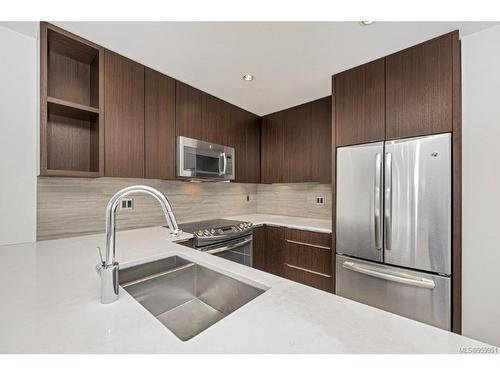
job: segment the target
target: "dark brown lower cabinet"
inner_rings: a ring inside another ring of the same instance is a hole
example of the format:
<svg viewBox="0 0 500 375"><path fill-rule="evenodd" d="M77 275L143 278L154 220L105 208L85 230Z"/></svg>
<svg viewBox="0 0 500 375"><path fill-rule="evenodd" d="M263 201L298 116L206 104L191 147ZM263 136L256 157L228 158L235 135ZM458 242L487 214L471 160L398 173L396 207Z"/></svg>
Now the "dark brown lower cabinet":
<svg viewBox="0 0 500 375"><path fill-rule="evenodd" d="M265 271L266 269L265 258L266 260L265 252L266 234L266 230L267 232L265 225L260 227L256 227L253 229L252 250L252 266L257 269Z"/></svg>
<svg viewBox="0 0 500 375"><path fill-rule="evenodd" d="M281 227L263 226L254 229L253 240L253 267L306 285L327 291L332 291L333 282L331 236L330 234L312 232Z"/></svg>
<svg viewBox="0 0 500 375"><path fill-rule="evenodd" d="M280 227L264 226L254 228L253 235L253 268L259 269L279 276L283 276L284 254L284 228Z"/></svg>
<svg viewBox="0 0 500 375"><path fill-rule="evenodd" d="M333 277L332 268L332 259L331 236L330 234L312 232L287 228L285 234L284 271L284 277L313 287L327 291L331 291Z"/></svg>

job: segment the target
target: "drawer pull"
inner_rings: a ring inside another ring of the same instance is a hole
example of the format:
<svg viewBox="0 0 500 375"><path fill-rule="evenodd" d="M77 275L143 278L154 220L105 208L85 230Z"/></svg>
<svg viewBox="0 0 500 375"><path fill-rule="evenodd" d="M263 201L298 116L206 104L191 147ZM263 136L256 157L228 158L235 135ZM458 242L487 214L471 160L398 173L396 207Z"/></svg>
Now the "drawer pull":
<svg viewBox="0 0 500 375"><path fill-rule="evenodd" d="M301 245L316 248L326 250L331 250L331 247L329 247L318 245L311 244L298 241L290 240L287 239L286 242Z"/></svg>
<svg viewBox="0 0 500 375"><path fill-rule="evenodd" d="M306 272L318 275L324 277L330 278L333 276L322 273L314 271L300 267L296 266L286 263L285 264L286 266L292 268Z"/></svg>

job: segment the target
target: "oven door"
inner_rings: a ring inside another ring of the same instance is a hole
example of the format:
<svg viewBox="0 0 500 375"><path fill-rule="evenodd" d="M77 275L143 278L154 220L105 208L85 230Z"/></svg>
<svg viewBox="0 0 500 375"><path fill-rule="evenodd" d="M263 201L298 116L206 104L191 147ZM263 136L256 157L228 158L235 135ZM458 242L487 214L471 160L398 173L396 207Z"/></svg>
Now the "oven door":
<svg viewBox="0 0 500 375"><path fill-rule="evenodd" d="M177 173L178 177L191 178L226 179L234 179L234 149L229 147L180 136L177 139Z"/></svg>
<svg viewBox="0 0 500 375"><path fill-rule="evenodd" d="M208 246L200 250L220 257L226 259L251 267L252 265L252 235L242 237L214 245Z"/></svg>

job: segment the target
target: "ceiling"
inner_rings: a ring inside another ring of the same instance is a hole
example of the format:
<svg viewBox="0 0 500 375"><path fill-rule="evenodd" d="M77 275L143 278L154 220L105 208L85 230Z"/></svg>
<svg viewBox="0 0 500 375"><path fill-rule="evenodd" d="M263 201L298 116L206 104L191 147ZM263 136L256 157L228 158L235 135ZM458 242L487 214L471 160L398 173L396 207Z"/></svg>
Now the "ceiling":
<svg viewBox="0 0 500 375"><path fill-rule="evenodd" d="M485 22L377 22L369 26L363 26L356 22L55 22L55 24L150 67L259 115L266 114L329 95L331 91L331 76L336 73L386 55L450 31L459 29L461 37L497 24ZM27 33L34 28L24 23L15 24L9 21L5 26ZM242 76L247 73L253 74L256 78L250 82L243 81Z"/></svg>

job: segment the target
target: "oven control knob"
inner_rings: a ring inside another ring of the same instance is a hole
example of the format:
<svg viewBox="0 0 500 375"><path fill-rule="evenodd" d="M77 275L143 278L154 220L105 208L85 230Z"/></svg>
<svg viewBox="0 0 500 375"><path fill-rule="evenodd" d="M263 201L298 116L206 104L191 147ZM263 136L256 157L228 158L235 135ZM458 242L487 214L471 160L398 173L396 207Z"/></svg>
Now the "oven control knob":
<svg viewBox="0 0 500 375"><path fill-rule="evenodd" d="M203 236L203 231L199 230L201 231L197 231L196 234L198 236Z"/></svg>
<svg viewBox="0 0 500 375"><path fill-rule="evenodd" d="M210 232L213 236L215 234L215 230L213 229L211 229Z"/></svg>
<svg viewBox="0 0 500 375"><path fill-rule="evenodd" d="M204 234L208 236L210 233L207 229L206 231L205 229Z"/></svg>

